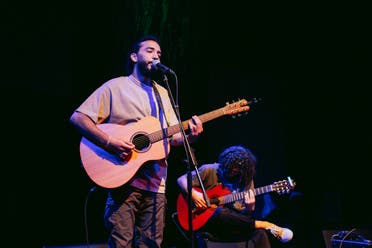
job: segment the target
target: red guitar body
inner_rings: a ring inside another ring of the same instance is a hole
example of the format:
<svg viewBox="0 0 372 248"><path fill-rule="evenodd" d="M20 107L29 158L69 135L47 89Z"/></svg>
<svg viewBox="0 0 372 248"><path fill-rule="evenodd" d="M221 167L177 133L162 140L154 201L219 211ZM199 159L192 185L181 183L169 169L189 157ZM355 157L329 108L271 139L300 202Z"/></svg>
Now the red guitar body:
<svg viewBox="0 0 372 248"><path fill-rule="evenodd" d="M215 211L218 206L212 203L210 208L202 209L196 209L196 208L192 210L192 224L193 230L197 230L204 226L209 219ZM188 199L184 194L179 194L177 201L177 205L178 219L180 224L185 230L189 230L188 216L189 212ZM226 195L231 194L230 190L226 187L224 187L220 184L215 187L205 191L209 199L217 198ZM199 188L193 188L199 192L203 191Z"/></svg>

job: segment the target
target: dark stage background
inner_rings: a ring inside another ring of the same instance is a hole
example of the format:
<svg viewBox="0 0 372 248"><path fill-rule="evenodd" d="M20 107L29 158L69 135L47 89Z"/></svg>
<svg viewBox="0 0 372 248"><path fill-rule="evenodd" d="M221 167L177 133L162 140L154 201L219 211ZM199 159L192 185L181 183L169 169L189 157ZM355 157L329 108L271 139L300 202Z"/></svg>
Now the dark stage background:
<svg viewBox="0 0 372 248"><path fill-rule="evenodd" d="M222 149L233 144L242 144L251 148L259 159L256 180L256 186L266 185L290 176L297 182L296 189L301 195L297 209L300 213L297 232L299 238L297 247L322 247L321 230L332 228L371 228L369 172L371 152L370 90L371 76L371 61L370 14L367 7L361 4L319 3L250 3L246 1L235 1L222 3L197 1L121 1L110 0L101 2L80 1L48 2L5 2L4 22L3 69L1 91L3 138L3 202L6 221L2 242L15 244L20 247L40 247L44 245L82 244L86 241L84 225L84 208L89 190L94 186L81 167L79 156L79 135L68 123L69 117L77 106L97 87L110 78L123 75L126 52L131 41L143 33L151 33L161 37L164 56L161 61L177 73L179 84L179 100L181 116L184 121L194 114L201 114L222 107L227 102L260 97L264 101L252 107L248 114L234 119L226 116L204 124L205 132L194 146L198 163L214 162ZM98 188L87 201L87 220L90 243L106 242L107 233L102 224L105 190ZM169 213L174 211L176 197L178 193L175 178L186 171L186 167L181 161L185 158L183 148L175 148L170 155L168 190ZM182 238L170 221L166 231L165 247L178 244ZM169 78L174 92L175 82ZM273 195L274 201L282 201Z"/></svg>

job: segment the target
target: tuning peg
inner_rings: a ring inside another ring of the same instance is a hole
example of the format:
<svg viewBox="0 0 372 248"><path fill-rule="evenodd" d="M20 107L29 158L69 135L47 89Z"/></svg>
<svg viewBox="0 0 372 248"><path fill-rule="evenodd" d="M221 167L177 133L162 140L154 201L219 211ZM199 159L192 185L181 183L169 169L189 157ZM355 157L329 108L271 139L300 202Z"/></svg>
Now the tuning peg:
<svg viewBox="0 0 372 248"><path fill-rule="evenodd" d="M287 177L287 178L290 186L293 187L295 186L295 182L292 180L290 176Z"/></svg>

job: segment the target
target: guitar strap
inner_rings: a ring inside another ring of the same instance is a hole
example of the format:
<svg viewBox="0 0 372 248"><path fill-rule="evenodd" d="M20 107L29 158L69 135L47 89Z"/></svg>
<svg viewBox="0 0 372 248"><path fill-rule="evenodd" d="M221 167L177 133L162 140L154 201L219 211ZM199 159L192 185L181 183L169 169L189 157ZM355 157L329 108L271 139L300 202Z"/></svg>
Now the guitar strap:
<svg viewBox="0 0 372 248"><path fill-rule="evenodd" d="M167 124L167 128L168 127L170 126L169 122L165 113L166 113L164 109L164 108L161 97L160 98L160 94L158 90L155 82L153 80L152 83L154 90L157 100L159 108L159 118L161 118L161 113L163 113L163 115Z"/></svg>

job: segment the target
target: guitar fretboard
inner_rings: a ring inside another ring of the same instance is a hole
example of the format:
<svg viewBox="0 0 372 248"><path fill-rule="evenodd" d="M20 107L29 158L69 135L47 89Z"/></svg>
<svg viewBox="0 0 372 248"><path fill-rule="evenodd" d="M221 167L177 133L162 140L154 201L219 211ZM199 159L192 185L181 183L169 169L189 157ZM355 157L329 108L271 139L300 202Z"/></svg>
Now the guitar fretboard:
<svg viewBox="0 0 372 248"><path fill-rule="evenodd" d="M169 137L181 131L179 125L174 125L162 130L160 130L155 132L148 135L148 137L151 143L153 143L162 140L166 137ZM222 116L226 114L224 111L225 107L198 116L200 120L204 123L212 120ZM182 128L185 130L189 129L188 124L189 120L187 120L182 122Z"/></svg>
<svg viewBox="0 0 372 248"><path fill-rule="evenodd" d="M204 123L220 117L226 115L234 115L238 114L243 113L249 110L249 104L252 104L258 102L255 98L250 101L243 99L239 101L234 103L228 104L226 106L209 112L198 116L202 123ZM169 137L181 131L181 127L177 124L167 128L154 132L148 135L145 139L150 143L154 143ZM189 128L188 123L190 119L182 122L182 129L186 130ZM144 137L139 137L139 142L143 142Z"/></svg>
<svg viewBox="0 0 372 248"><path fill-rule="evenodd" d="M244 199L245 195L248 191L244 191L242 192L234 193L224 196L218 197L219 203L220 205ZM273 185L269 185L261 187L260 187L253 190L254 194L257 195L263 194L265 193L272 192L273 190Z"/></svg>

